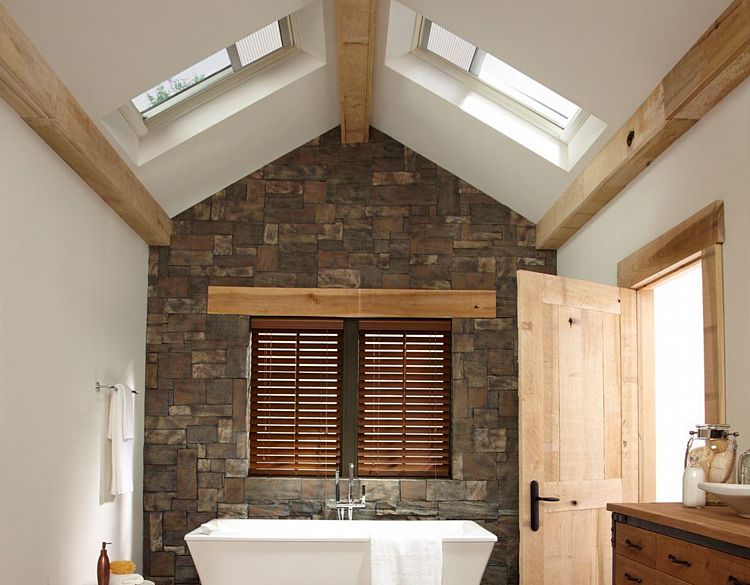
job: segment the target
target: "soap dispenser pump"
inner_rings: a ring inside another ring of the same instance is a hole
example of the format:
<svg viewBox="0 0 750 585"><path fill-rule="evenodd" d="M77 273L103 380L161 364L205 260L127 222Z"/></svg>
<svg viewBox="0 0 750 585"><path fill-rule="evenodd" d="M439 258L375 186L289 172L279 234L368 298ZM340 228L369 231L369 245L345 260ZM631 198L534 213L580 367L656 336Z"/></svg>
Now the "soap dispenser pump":
<svg viewBox="0 0 750 585"><path fill-rule="evenodd" d="M112 543L102 542L102 549L101 549L97 565L97 585L109 585L110 573L110 563L106 549L107 545Z"/></svg>

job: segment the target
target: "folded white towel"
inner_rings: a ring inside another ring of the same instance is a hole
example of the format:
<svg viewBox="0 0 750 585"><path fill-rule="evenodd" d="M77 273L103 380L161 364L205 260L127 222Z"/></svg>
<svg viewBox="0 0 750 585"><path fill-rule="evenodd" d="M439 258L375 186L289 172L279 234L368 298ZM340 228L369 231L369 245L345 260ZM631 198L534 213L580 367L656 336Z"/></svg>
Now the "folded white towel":
<svg viewBox="0 0 750 585"><path fill-rule="evenodd" d="M127 385L117 384L116 389L111 393L110 404L108 437L111 442L112 466L111 489L112 495L119 495L133 491L133 454L134 432L134 400L132 391Z"/></svg>
<svg viewBox="0 0 750 585"><path fill-rule="evenodd" d="M370 542L370 585L442 585L442 539L438 537L403 537L372 534Z"/></svg>
<svg viewBox="0 0 750 585"><path fill-rule="evenodd" d="M143 577L139 574L128 574L124 575L116 574L111 574L109 584L112 585L143 585L145 582Z"/></svg>

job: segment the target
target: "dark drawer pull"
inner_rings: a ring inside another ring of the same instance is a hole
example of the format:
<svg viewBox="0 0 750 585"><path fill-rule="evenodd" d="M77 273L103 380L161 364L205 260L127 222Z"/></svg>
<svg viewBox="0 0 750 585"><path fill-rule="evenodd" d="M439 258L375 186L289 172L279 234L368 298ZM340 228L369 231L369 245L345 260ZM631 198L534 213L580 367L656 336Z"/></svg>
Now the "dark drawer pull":
<svg viewBox="0 0 750 585"><path fill-rule="evenodd" d="M681 565L686 567L690 567L692 564L692 562L683 560L680 559L671 554L668 555L668 560L675 564Z"/></svg>
<svg viewBox="0 0 750 585"><path fill-rule="evenodd" d="M630 573L626 572L624 575L625 579L632 582L638 583L642 583L642 579L641 578L632 576Z"/></svg>
<svg viewBox="0 0 750 585"><path fill-rule="evenodd" d="M624 541L627 547L638 550L642 550L643 548L644 547L640 544L632 542L630 539L627 539Z"/></svg>
<svg viewBox="0 0 750 585"><path fill-rule="evenodd" d="M740 580L732 575L731 574L728 578L728 582L733 585L750 585L746 582Z"/></svg>

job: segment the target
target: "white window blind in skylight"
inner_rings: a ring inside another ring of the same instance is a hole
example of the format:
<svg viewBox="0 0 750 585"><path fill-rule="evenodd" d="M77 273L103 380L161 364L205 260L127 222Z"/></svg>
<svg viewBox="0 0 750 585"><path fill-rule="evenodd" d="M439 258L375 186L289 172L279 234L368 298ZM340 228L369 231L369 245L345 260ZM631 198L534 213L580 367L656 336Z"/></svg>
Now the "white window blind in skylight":
<svg viewBox="0 0 750 585"><path fill-rule="evenodd" d="M561 132L567 129L573 121L581 118L582 110L577 105L473 44L431 21L424 19L418 43L419 48L440 58L441 62L446 62L483 85L499 94L497 101L503 105L503 100L510 99L515 105L513 109L528 118L535 116L544 121L555 132Z"/></svg>
<svg viewBox="0 0 750 585"><path fill-rule="evenodd" d="M426 44L426 48L430 51L452 63L463 70L468 71L472 63L477 47L434 23L431 23Z"/></svg>
<svg viewBox="0 0 750 585"><path fill-rule="evenodd" d="M235 44L240 60L241 66L243 67L254 62L283 47L282 38L278 22L274 22L260 30L240 40Z"/></svg>

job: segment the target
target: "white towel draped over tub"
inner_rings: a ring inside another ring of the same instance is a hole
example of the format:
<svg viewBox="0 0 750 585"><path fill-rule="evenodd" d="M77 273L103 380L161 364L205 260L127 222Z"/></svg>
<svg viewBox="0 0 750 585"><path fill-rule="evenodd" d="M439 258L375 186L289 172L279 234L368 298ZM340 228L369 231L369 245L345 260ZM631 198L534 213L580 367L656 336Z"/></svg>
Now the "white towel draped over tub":
<svg viewBox="0 0 750 585"><path fill-rule="evenodd" d="M418 535L420 536L378 534L375 532L371 534L370 545L370 585L442 585L442 538L438 536Z"/></svg>
<svg viewBox="0 0 750 585"><path fill-rule="evenodd" d="M134 432L134 399L132 389L123 384L117 384L110 397L108 437L111 442L112 466L111 491L112 495L118 495L133 492L133 454Z"/></svg>

